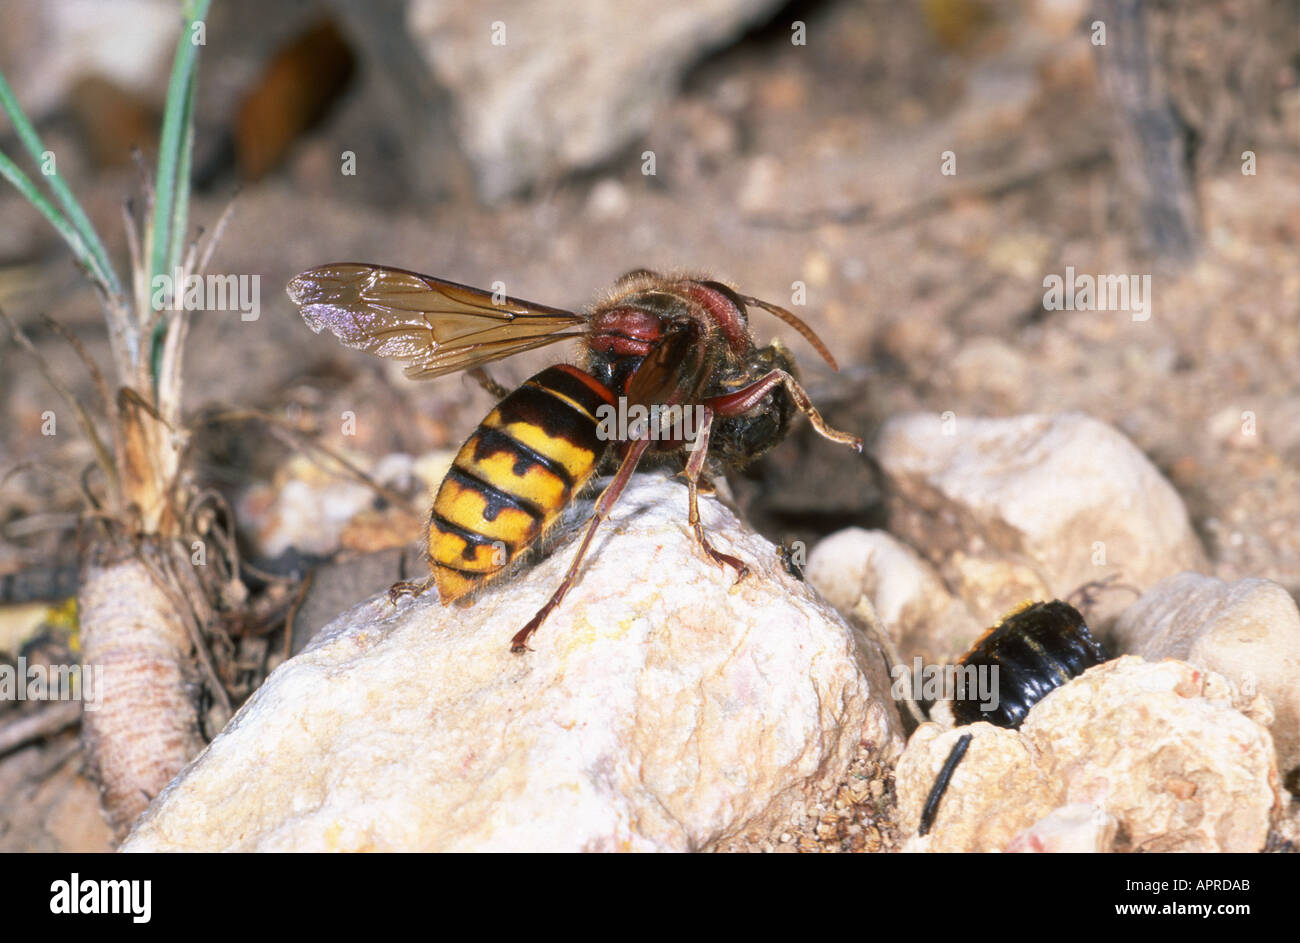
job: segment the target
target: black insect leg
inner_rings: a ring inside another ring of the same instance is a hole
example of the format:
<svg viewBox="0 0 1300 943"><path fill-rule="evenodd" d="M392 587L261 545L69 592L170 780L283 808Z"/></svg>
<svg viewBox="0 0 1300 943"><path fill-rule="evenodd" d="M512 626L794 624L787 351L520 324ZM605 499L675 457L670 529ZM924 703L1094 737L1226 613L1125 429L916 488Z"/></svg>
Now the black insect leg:
<svg viewBox="0 0 1300 943"><path fill-rule="evenodd" d="M968 733L960 737L954 744L934 784L923 808L918 834L922 836L926 835L933 824L942 797L957 766L965 754L972 739L972 735Z"/></svg>

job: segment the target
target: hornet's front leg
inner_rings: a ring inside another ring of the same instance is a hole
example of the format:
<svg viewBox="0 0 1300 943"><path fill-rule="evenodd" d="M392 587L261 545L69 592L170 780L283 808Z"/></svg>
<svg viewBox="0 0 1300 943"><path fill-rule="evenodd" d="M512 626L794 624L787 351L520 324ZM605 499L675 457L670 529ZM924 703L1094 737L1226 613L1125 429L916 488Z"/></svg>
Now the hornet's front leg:
<svg viewBox="0 0 1300 943"><path fill-rule="evenodd" d="M806 392L793 376L785 370L773 369L751 384L739 390L713 398L705 404L718 416L729 417L741 415L753 409L776 385L784 385L798 409L807 416L818 434L832 441L849 446L859 453L863 451L863 443L859 437L833 429L827 425L813 405Z"/></svg>

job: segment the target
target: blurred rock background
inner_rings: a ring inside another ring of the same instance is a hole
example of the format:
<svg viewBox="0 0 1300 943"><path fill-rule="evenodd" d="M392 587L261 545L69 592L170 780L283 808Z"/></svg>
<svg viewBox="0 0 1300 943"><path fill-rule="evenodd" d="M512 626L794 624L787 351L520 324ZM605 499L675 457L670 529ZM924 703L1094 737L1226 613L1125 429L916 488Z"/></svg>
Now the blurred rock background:
<svg viewBox="0 0 1300 943"><path fill-rule="evenodd" d="M1163 257L1131 180L1134 144L1122 129L1126 106L1104 55L1136 5L1108 3L1109 45L1095 46L1097 15L1084 0L797 0L519 2L500 15L444 0L375 1L216 0L199 66L193 224L211 226L238 189L238 210L213 260L212 271L261 276L258 319L211 311L195 322L186 367L199 477L238 507L247 556L272 570L288 519L277 508L295 445L258 424L204 422L203 415L249 407L281 415L369 469L394 452L422 456L455 447L490 407L488 395L460 376L411 385L394 368L310 334L281 289L295 272L331 260L384 262L558 306L580 307L632 267L703 269L797 312L820 332L843 366L832 375L791 331L757 314L758 336L783 335L800 360L806 385L832 425L872 437L889 416L920 410L966 418L1081 411L1124 432L1176 488L1217 579L1267 578L1300 595L1300 204L1300 22L1295 4L1245 0L1147 3L1142 12L1154 98L1170 117L1196 230L1190 258ZM0 0L0 65L117 260L126 258L119 206L138 186L132 146L152 155L179 15L166 0ZM0 342L0 471L26 461L61 472L19 470L0 485L0 576L76 560L77 478L91 454L70 423L55 436L41 436L42 412L63 407L29 360ZM887 514L877 475L801 425L787 443L731 481L738 506L765 536L808 543L845 526L883 527ZM105 359L104 319L66 250L35 211L7 187L0 189L0 301L81 395L92 388L72 353L36 316L53 315ZM49 779L46 754L0 767L0 791L17 790L42 813L0 821L0 848L94 847L106 842L89 814L70 838L48 810L89 789L66 756L61 779ZM1070 266L1080 273L1152 275L1151 318L1135 321L1128 312L1045 310L1043 279ZM495 371L510 386L558 355L545 350ZM356 528L330 540L357 552L411 538L370 540ZM408 470L390 481L420 505L426 477ZM19 152L6 124L0 149Z"/></svg>

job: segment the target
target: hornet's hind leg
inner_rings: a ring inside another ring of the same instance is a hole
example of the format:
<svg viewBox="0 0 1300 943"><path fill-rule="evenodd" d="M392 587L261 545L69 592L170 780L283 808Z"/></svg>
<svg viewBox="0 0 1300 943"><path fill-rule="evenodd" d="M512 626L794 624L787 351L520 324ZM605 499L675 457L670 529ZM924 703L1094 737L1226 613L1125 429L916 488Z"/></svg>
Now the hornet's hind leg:
<svg viewBox="0 0 1300 943"><path fill-rule="evenodd" d="M393 584L388 591L390 603L396 605L398 599L404 596L421 596L434 585L435 578L431 575L424 580L403 580Z"/></svg>
<svg viewBox="0 0 1300 943"><path fill-rule="evenodd" d="M598 500L592 517L588 523L577 552L562 582L550 599L512 639L511 649L515 654L528 650L527 641L561 600L575 581L582 562L597 528L609 515L628 483L640 459L651 442L647 437L632 443L613 480L606 487Z"/></svg>

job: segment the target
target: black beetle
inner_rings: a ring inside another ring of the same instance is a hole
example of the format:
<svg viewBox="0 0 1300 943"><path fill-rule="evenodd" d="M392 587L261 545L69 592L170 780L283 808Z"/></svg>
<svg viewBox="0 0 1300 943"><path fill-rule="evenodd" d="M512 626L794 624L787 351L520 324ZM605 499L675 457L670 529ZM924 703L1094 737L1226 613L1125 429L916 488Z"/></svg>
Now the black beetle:
<svg viewBox="0 0 1300 943"><path fill-rule="evenodd" d="M997 668L998 696L995 706L985 710L977 697L956 699L952 707L957 726L983 720L1003 728L1018 728L1031 708L1048 693L1109 658L1104 649L1092 636L1081 613L1066 601L1031 602L1017 609L984 634L958 663L959 668ZM942 796L956 768L968 749L972 736L968 733L956 740L923 807L918 834L926 835L934 822Z"/></svg>

